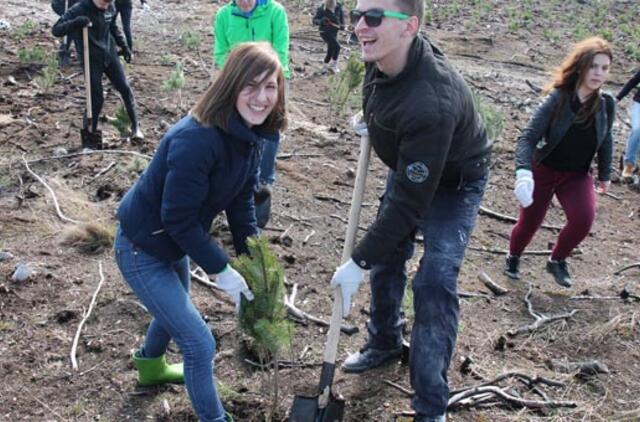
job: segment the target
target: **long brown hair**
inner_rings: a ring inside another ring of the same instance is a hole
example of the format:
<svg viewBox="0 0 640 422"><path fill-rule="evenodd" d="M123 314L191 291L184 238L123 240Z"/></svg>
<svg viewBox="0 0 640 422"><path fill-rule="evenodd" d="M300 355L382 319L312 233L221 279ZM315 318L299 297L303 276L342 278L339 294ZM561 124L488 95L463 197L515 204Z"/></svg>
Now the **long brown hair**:
<svg viewBox="0 0 640 422"><path fill-rule="evenodd" d="M241 91L251 82L261 82L270 75L277 72L278 98L276 104L266 120L260 127L270 131L280 131L286 128L287 121L285 104L284 85L284 74L277 55L269 43L265 42L249 42L240 44L231 51L223 68L217 77L191 110L191 115L201 124L208 127L216 126L227 132L231 116L236 112L236 101ZM263 74L266 75L259 81L255 80Z"/></svg>
<svg viewBox="0 0 640 422"><path fill-rule="evenodd" d="M560 100L556 109L555 120L566 101L570 101L572 95L576 95L576 93L593 62L594 58L597 54L605 54L613 61L613 55L611 47L607 41L599 37L590 37L576 44L573 49L560 66L553 71L552 76L552 80L545 88L545 94L554 89L558 89L561 93ZM598 111L600 106L600 89L589 97L581 108L576 117L576 123L585 123L592 119Z"/></svg>

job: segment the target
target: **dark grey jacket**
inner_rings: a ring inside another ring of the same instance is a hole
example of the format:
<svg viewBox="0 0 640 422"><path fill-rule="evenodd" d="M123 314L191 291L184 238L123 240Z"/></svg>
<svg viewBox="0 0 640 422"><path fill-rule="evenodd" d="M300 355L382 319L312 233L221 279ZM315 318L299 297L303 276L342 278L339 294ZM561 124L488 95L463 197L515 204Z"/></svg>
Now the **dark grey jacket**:
<svg viewBox="0 0 640 422"><path fill-rule="evenodd" d="M570 101L565 101L563 107L553 125L551 125L551 120L560 98L560 91L554 89L544 100L542 104L538 107L517 141L516 154L516 169L531 169L533 162L539 163L543 160L555 149L574 122L576 115L571 108ZM598 171L598 180L603 181L610 181L613 150L612 128L615 117L615 101L611 95L603 93L600 98L601 104L595 119L597 141Z"/></svg>
<svg viewBox="0 0 640 422"><path fill-rule="evenodd" d="M455 187L465 180L475 180L487 175L492 147L481 119L474 105L472 94L461 75L453 68L443 53L425 38L417 37L411 46L407 64L400 74L390 78L382 75L375 64L368 64L363 87L363 110L372 146L379 157L394 173L391 184L385 193L385 205L363 239L355 249L351 257L361 268L368 268L393 252L402 241L414 231L417 224L428 212L437 189L444 185Z"/></svg>

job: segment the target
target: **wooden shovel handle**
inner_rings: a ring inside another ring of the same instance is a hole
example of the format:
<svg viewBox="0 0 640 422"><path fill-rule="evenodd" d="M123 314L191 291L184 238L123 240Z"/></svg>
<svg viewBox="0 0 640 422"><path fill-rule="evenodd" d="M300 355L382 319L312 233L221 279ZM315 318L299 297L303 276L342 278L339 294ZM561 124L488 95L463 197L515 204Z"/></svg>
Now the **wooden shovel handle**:
<svg viewBox="0 0 640 422"><path fill-rule="evenodd" d="M89 46L88 27L86 26L82 28L83 44L84 70L85 85L86 107L86 113L87 119L92 120L92 110L91 87L90 67L89 50Z"/></svg>
<svg viewBox="0 0 640 422"><path fill-rule="evenodd" d="M350 259L351 254L354 247L356 235L359 224L360 213L366 182L366 178L370 155L371 148L368 135L361 136L360 151L356 176L350 211L341 262L343 263ZM327 340L324 353L324 362L334 364L335 362L342 318L342 312L343 300L341 288L336 288L334 291L334 299Z"/></svg>

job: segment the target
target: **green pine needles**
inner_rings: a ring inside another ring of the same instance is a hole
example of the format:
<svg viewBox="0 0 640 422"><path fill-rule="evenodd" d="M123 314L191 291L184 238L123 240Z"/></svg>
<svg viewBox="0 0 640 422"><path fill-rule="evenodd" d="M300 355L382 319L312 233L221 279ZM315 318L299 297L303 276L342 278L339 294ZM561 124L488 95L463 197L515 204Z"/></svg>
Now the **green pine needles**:
<svg viewBox="0 0 640 422"><path fill-rule="evenodd" d="M116 129L121 137L125 137L130 129L131 125L131 122L125 108L120 104L116 110L115 117L110 122L112 126Z"/></svg>
<svg viewBox="0 0 640 422"><path fill-rule="evenodd" d="M252 339L254 349L260 360L260 364L264 367L267 362L271 361L273 365L273 371L271 379L273 394L270 413L266 417L267 422L273 420L278 406L279 381L278 359L281 353L290 348L294 332L292 324L286 318L286 310L283 302L285 290L284 281L284 271L269 248L267 239L263 236L246 239L250 255L242 255L233 261L233 266L246 280L255 297L253 301L249 302L242 296L242 304L239 317L240 328Z"/></svg>
<svg viewBox="0 0 640 422"><path fill-rule="evenodd" d="M254 237L247 239L250 256L242 255L233 261L233 266L246 280L255 297L251 302L243 300L239 317L240 326L244 332L252 338L256 351L264 360L278 356L281 352L289 348L293 334L292 324L286 319L286 311L283 301L285 291L284 282L284 271L274 255L269 248L267 239L263 237Z"/></svg>

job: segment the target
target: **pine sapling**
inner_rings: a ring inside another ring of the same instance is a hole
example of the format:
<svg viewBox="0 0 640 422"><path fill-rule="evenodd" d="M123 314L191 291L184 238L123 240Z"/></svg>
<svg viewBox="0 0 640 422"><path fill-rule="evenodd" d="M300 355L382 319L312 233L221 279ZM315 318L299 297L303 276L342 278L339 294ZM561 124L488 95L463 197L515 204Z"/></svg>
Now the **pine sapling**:
<svg viewBox="0 0 640 422"><path fill-rule="evenodd" d="M263 237L254 237L247 240L250 256L243 255L234 260L233 266L246 280L255 297L250 303L243 298L239 319L241 329L250 337L262 365L270 360L273 364L273 397L271 413L268 419L273 418L278 402L278 357L290 347L293 334L293 327L286 317L286 309L284 305L285 288L284 283L284 271L274 255L269 248L267 239Z"/></svg>
<svg viewBox="0 0 640 422"><path fill-rule="evenodd" d="M330 106L330 114L333 118L337 117L333 114L338 114L342 112L347 102L357 88L361 85L364 75L365 66L356 53L351 53L347 62L347 65L344 71L336 75L333 75L330 80L331 86L329 94Z"/></svg>
<svg viewBox="0 0 640 422"><path fill-rule="evenodd" d="M109 120L109 122L118 132L121 137L125 137L129 133L131 126L131 122L129 117L125 109L121 104L116 110L115 117Z"/></svg>
<svg viewBox="0 0 640 422"><path fill-rule="evenodd" d="M176 64L174 71L170 74L168 79L164 81L162 86L165 91L171 91L169 92L177 91L179 100L179 107L182 107L182 89L185 83L185 79L182 62L178 61Z"/></svg>

